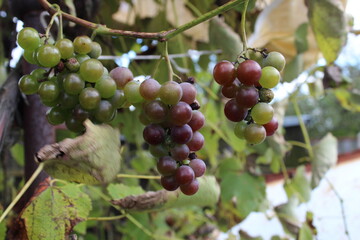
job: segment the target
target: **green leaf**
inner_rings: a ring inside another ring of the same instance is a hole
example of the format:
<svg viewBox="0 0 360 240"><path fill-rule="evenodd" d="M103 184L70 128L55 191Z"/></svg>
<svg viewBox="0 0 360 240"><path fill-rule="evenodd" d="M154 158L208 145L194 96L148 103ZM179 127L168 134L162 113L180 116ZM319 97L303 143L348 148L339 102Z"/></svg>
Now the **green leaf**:
<svg viewBox="0 0 360 240"><path fill-rule="evenodd" d="M221 196L222 200L227 201L231 200L233 197L237 197L237 208L241 217L244 218L252 211L259 211L265 201L266 195L265 189L266 189L265 181L263 177L257 177L245 172L246 173L237 174L233 172L229 172L221 181Z"/></svg>
<svg viewBox="0 0 360 240"><path fill-rule="evenodd" d="M312 240L314 239L313 236L311 228L310 228L306 222L305 222L300 229L299 234L298 240Z"/></svg>
<svg viewBox="0 0 360 240"><path fill-rule="evenodd" d="M5 240L6 234L6 222L4 221L3 220L0 224L0 240ZM1 204L0 207L0 216L2 215L3 211Z"/></svg>
<svg viewBox="0 0 360 240"><path fill-rule="evenodd" d="M123 225L118 225L118 227L120 231L123 235L122 239L127 240L145 240L152 239L149 235L145 234L144 230L140 229L137 224L136 226L133 221L125 221L127 222ZM145 213L136 213L132 214L133 219L149 230L151 231L153 230L148 228L152 225L149 218L149 214Z"/></svg>
<svg viewBox="0 0 360 240"><path fill-rule="evenodd" d="M322 81L320 80L322 79L317 79L313 82L310 82L307 84L309 88L310 94L311 96L315 98L319 98L324 96L324 86Z"/></svg>
<svg viewBox="0 0 360 240"><path fill-rule="evenodd" d="M288 63L286 65L284 70L283 81L286 82L290 82L295 79L302 73L303 69L303 59L302 54L298 54Z"/></svg>
<svg viewBox="0 0 360 240"><path fill-rule="evenodd" d="M219 174L220 178L223 178L230 172L242 170L243 168L242 164L240 160L233 157L231 158L222 159L218 168L219 170Z"/></svg>
<svg viewBox="0 0 360 240"><path fill-rule="evenodd" d="M144 190L139 186L126 186L128 185L113 183L115 184L109 184L107 188L107 190L112 199L118 199L123 198L130 195L136 195L144 193Z"/></svg>
<svg viewBox="0 0 360 240"><path fill-rule="evenodd" d="M307 39L308 27L308 23L303 23L296 29L295 36L295 44L297 51L298 54L302 53L308 50L308 43Z"/></svg>
<svg viewBox="0 0 360 240"><path fill-rule="evenodd" d="M45 163L44 169L52 177L76 182L89 184L104 183L112 181L116 176L120 169L120 162L121 158L120 153L120 141L119 132L110 126L105 124L101 125L95 125L89 120L84 122L86 129L86 133L85 134L74 139L66 139L58 143L44 146L36 155L37 161Z"/></svg>
<svg viewBox="0 0 360 240"><path fill-rule="evenodd" d="M14 145L13 145L10 150L11 153L13 158L14 158L17 163L18 164L23 167L24 165L24 146L22 144L18 143Z"/></svg>
<svg viewBox="0 0 360 240"><path fill-rule="evenodd" d="M300 202L306 202L310 200L311 190L310 183L306 176L306 171L305 166L299 166L296 170L295 176L288 182L286 183L285 184L284 188L287 194L288 198L294 197L293 196L298 198Z"/></svg>
<svg viewBox="0 0 360 240"><path fill-rule="evenodd" d="M338 5L342 3L335 0L319 0L315 1L308 1L309 5L308 6L308 16L310 24L314 33L317 44L324 57L329 64L335 61L342 47L346 41L346 19L345 14L341 6Z"/></svg>
<svg viewBox="0 0 360 240"><path fill-rule="evenodd" d="M209 31L209 35L210 43L223 51L223 59L227 59L230 61L236 61L237 57L243 50L243 45L239 35L232 30L226 23L219 18L213 18L210 22Z"/></svg>
<svg viewBox="0 0 360 240"><path fill-rule="evenodd" d="M50 186L32 201L25 209L21 217L24 220L28 238L34 240L40 240L44 239L61 240L66 239L66 237L72 230L74 226L79 222L86 220L92 207L90 197L81 191L79 186L72 184L68 184L64 186Z"/></svg>
<svg viewBox="0 0 360 240"><path fill-rule="evenodd" d="M243 12L245 7L245 1L241 1L243 2L239 2L241 3L234 8L234 9L238 11ZM247 11L248 11L252 10L255 6L256 2L256 0L249 0L248 6L247 7Z"/></svg>
<svg viewBox="0 0 360 240"><path fill-rule="evenodd" d="M314 154L314 158L312 164L312 175L311 184L312 188L315 188L326 173L327 172L329 168L333 167L336 163L338 158L337 143L337 139L330 133L329 133L319 141L313 148Z"/></svg>
<svg viewBox="0 0 360 240"><path fill-rule="evenodd" d="M279 205L280 206L275 207L275 211L285 231L286 232L295 236L296 235L298 234L301 223L296 213L296 208L298 204L298 199L293 197L292 196L287 203Z"/></svg>
<svg viewBox="0 0 360 240"><path fill-rule="evenodd" d="M360 112L360 102L355 100L360 97L359 96L358 94L355 94L351 92L347 89L345 88L339 87L334 90L334 93L336 97L339 101L342 107L350 111L355 111Z"/></svg>
<svg viewBox="0 0 360 240"><path fill-rule="evenodd" d="M267 148L264 154L260 156L256 159L256 163L259 164L265 164L267 165L271 163L273 158L274 153L272 149L271 148Z"/></svg>

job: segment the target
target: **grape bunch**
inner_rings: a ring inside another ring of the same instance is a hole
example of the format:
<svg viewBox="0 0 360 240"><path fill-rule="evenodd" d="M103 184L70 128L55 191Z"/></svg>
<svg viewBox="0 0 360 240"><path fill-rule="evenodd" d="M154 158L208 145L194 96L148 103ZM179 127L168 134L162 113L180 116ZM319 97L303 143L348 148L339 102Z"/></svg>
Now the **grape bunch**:
<svg viewBox="0 0 360 240"><path fill-rule="evenodd" d="M196 178L201 176L205 173L206 167L204 161L198 158L195 153L203 147L204 143L204 137L198 130L203 127L205 120L204 116L198 109L200 107L196 100L196 89L193 84L193 78L189 78L189 81L180 83L173 81L168 81L161 85L155 79L149 78L140 84L139 90L140 94L146 101L143 105L143 111L140 117L141 122L146 126L143 132L143 136L145 140L149 145L149 151L154 157L158 158L157 165L157 169L161 175L161 184L167 191L173 191L180 187L180 190L187 195L193 195L199 190L199 183Z"/></svg>
<svg viewBox="0 0 360 240"><path fill-rule="evenodd" d="M234 130L235 135L240 139L244 139L251 144L258 144L264 141L266 137L274 134L278 127L278 122L274 115L274 110L270 104L275 95L271 89L279 83L281 78L280 73L283 69L285 65L285 58L281 53L275 52L266 53L265 51L250 50L250 59L245 58L236 66L231 62L225 60L217 63L214 68L213 72L213 76L216 82L222 86L221 91L223 96L230 99L226 103L224 109L225 116L231 121L236 123Z"/></svg>
<svg viewBox="0 0 360 240"><path fill-rule="evenodd" d="M59 40L52 44L47 43L41 39L38 32L34 28L26 27L19 32L17 38L17 42L24 50L24 56L25 60L40 67L34 70L29 74L21 77L18 83L20 90L25 94L39 94L42 104L51 107L46 114L47 121L54 126L65 122L66 127L70 130L76 132L80 132L84 131L83 121L88 118L97 123L105 123L110 121L117 115L117 109L123 107L126 101L125 94L123 89L125 84L133 80L133 74L129 69L122 67L114 69L109 73L108 71L97 58L102 54L102 48L98 43L93 41L88 36L78 36L72 41L65 38Z"/></svg>

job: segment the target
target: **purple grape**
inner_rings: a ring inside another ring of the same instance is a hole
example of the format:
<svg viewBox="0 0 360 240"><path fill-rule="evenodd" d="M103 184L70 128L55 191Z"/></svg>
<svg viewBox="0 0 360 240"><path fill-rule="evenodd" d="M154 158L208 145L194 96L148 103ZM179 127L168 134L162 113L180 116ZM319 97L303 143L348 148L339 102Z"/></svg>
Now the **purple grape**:
<svg viewBox="0 0 360 240"><path fill-rule="evenodd" d="M244 119L245 119L246 115L247 115L248 109L241 107L237 104L235 99L231 99L225 104L224 111L225 115L229 120L234 122L238 122Z"/></svg>
<svg viewBox="0 0 360 240"><path fill-rule="evenodd" d="M181 126L188 123L191 120L192 116L192 110L189 104L181 101L180 102L173 106L172 107L170 110L169 115L171 123L177 126Z"/></svg>
<svg viewBox="0 0 360 240"><path fill-rule="evenodd" d="M162 184L163 188L169 191L175 191L179 186L178 182L176 180L174 175L170 175L172 176L162 176L160 182L161 180L161 186Z"/></svg>
<svg viewBox="0 0 360 240"><path fill-rule="evenodd" d="M194 172L192 168L186 165L182 165L176 170L175 175L176 182L180 185L188 184L192 182L194 180L195 176Z"/></svg>
<svg viewBox="0 0 360 240"><path fill-rule="evenodd" d="M189 166L193 169L195 176L196 177L200 177L205 174L206 169L206 165L204 161L200 159L194 159L190 161Z"/></svg>
<svg viewBox="0 0 360 240"><path fill-rule="evenodd" d="M157 163L157 169L161 175L162 174L164 176L169 176L174 174L177 168L177 163L172 157L168 156L164 156L159 159Z"/></svg>
<svg viewBox="0 0 360 240"><path fill-rule="evenodd" d="M197 179L194 179L193 181L188 184L182 185L180 185L180 190L186 195L193 195L198 191L199 187L199 183Z"/></svg>
<svg viewBox="0 0 360 240"><path fill-rule="evenodd" d="M204 143L204 139L203 135L199 132L194 132L193 135L192 139L187 143L188 148L189 146L190 151L198 151L203 147Z"/></svg>
<svg viewBox="0 0 360 240"><path fill-rule="evenodd" d="M165 139L165 130L160 126L155 124L151 124L147 126L146 126L143 132L143 137L146 142L150 144L155 145L162 143Z"/></svg>
<svg viewBox="0 0 360 240"><path fill-rule="evenodd" d="M178 161L181 161L187 159L190 152L189 148L186 144L182 144L180 145L176 145L170 150L172 158L173 158Z"/></svg>
<svg viewBox="0 0 360 240"><path fill-rule="evenodd" d="M186 124L182 126L174 126L171 130L171 139L174 143L181 144L185 144L190 141L193 135L193 132L190 126Z"/></svg>

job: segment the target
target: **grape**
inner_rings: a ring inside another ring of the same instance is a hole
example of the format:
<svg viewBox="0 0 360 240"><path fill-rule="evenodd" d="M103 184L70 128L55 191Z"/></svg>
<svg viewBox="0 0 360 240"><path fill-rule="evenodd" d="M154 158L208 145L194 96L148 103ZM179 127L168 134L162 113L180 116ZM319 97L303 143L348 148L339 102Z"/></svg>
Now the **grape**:
<svg viewBox="0 0 360 240"><path fill-rule="evenodd" d="M146 126L144 130L143 131L143 137L146 142L150 144L155 145L162 143L165 139L165 130L160 126L155 124L151 124L147 126Z"/></svg>
<svg viewBox="0 0 360 240"><path fill-rule="evenodd" d="M21 47L25 50L32 51L30 50L34 50L39 47L40 43L40 39L38 31L33 28L29 27L25 27L27 28L24 28L18 33L17 37L17 41L20 46Z"/></svg>
<svg viewBox="0 0 360 240"><path fill-rule="evenodd" d="M78 96L74 95L70 95L65 92L64 91L61 95L60 100L60 104L62 108L67 109L71 109L75 107L79 102L79 100Z"/></svg>
<svg viewBox="0 0 360 240"><path fill-rule="evenodd" d="M97 108L100 102L101 98L101 97L99 93L95 88L87 87L88 88L84 88L80 93L79 98L80 106L85 110L91 110Z"/></svg>
<svg viewBox="0 0 360 240"><path fill-rule="evenodd" d="M87 36L79 36L75 38L73 42L75 52L79 53L80 54L86 54L90 52L91 52L92 48L92 44L91 46L92 40Z"/></svg>
<svg viewBox="0 0 360 240"><path fill-rule="evenodd" d="M68 59L72 57L74 53L74 47L73 42L68 39L59 39L55 44L55 45L59 50L61 54L61 58L64 59Z"/></svg>
<svg viewBox="0 0 360 240"><path fill-rule="evenodd" d="M269 103L273 100L274 96L274 94L272 90L265 88L261 88L259 91L259 97L261 102Z"/></svg>
<svg viewBox="0 0 360 240"><path fill-rule="evenodd" d="M65 78L63 84L64 91L68 94L73 95L77 95L83 90L85 86L85 82L81 79L79 75L75 73L70 73L72 74L68 74Z"/></svg>
<svg viewBox="0 0 360 240"><path fill-rule="evenodd" d="M145 104L143 109L146 116L151 122L156 123L160 123L164 121L167 116L168 112L168 107L164 103L159 100L155 100Z"/></svg>
<svg viewBox="0 0 360 240"><path fill-rule="evenodd" d="M39 87L39 84L36 78L32 75L25 75L21 77L18 83L18 84L20 91L27 95L33 94L37 92Z"/></svg>
<svg viewBox="0 0 360 240"><path fill-rule="evenodd" d="M148 118L144 112L145 111L141 111L139 117L139 119L142 124L146 126L152 123Z"/></svg>
<svg viewBox="0 0 360 240"><path fill-rule="evenodd" d="M267 57L263 60L263 66L265 67L267 66L271 66L275 68L279 71L281 72L284 68L286 63L286 61L284 57L281 53L277 52L270 52Z"/></svg>
<svg viewBox="0 0 360 240"><path fill-rule="evenodd" d="M52 107L54 108L50 108L46 113L46 117L48 122L53 125L57 125L63 123L65 121L65 117L64 112L60 107Z"/></svg>
<svg viewBox="0 0 360 240"><path fill-rule="evenodd" d="M99 60L95 59L89 59L80 64L80 76L81 76L83 80L94 83L98 81L103 74L103 70L104 68L102 64Z"/></svg>
<svg viewBox="0 0 360 240"><path fill-rule="evenodd" d="M183 82L179 84L182 89L183 94L181 99L179 100L184 102L190 104L194 102L196 97L196 89L194 85L190 83L186 82Z"/></svg>
<svg viewBox="0 0 360 240"><path fill-rule="evenodd" d="M172 157L173 158L178 161L181 161L187 159L190 152L189 147L185 144L178 144L180 145L175 145L175 146L171 148L170 152Z"/></svg>
<svg viewBox="0 0 360 240"><path fill-rule="evenodd" d="M280 75L279 71L275 68L271 66L267 66L263 68L262 71L261 77L259 81L260 85L265 88L272 88L276 86L279 83L280 79Z"/></svg>
<svg viewBox="0 0 360 240"><path fill-rule="evenodd" d="M163 187L165 189L169 191L173 191L177 189L179 186L178 182L176 181L174 176L162 176L161 179L161 184Z"/></svg>
<svg viewBox="0 0 360 240"><path fill-rule="evenodd" d="M99 92L102 98L108 98L112 97L117 89L115 81L109 76L102 76L98 82L96 82L95 87Z"/></svg>
<svg viewBox="0 0 360 240"><path fill-rule="evenodd" d="M241 83L240 83L238 79L235 79L231 84L224 86L221 89L222 95L227 98L234 98L236 95L236 93L240 88Z"/></svg>
<svg viewBox="0 0 360 240"><path fill-rule="evenodd" d="M266 137L266 131L264 127L255 123L251 123L245 128L244 133L244 137L247 142L251 144L258 144L264 141Z"/></svg>
<svg viewBox="0 0 360 240"><path fill-rule="evenodd" d="M50 81L45 81L40 84L38 91L38 93L42 101L49 102L55 101L58 97L60 93L58 84L56 82Z"/></svg>
<svg viewBox="0 0 360 240"><path fill-rule="evenodd" d="M149 148L150 153L155 157L162 157L168 155L168 153L167 148L163 145L161 144L157 144L159 145L150 145Z"/></svg>
<svg viewBox="0 0 360 240"><path fill-rule="evenodd" d="M252 119L257 123L262 125L268 123L273 117L274 113L274 109L269 104L265 103L258 103L252 108L251 113Z"/></svg>
<svg viewBox="0 0 360 240"><path fill-rule="evenodd" d="M241 107L247 108L251 108L257 103L259 99L259 95L258 91L255 87L251 86L242 86L238 91L236 94L236 100L237 104Z"/></svg>
<svg viewBox="0 0 360 240"><path fill-rule="evenodd" d="M223 85L223 86L231 84L234 80L236 76L236 71L234 66L231 62L227 61L222 61L218 63L217 63L214 68L213 71L213 76L215 80L218 84Z"/></svg>
<svg viewBox="0 0 360 240"><path fill-rule="evenodd" d="M244 139L244 133L245 129L247 126L246 122L242 121L241 121L237 123L236 122L234 129L234 133L238 138L243 139Z"/></svg>
<svg viewBox="0 0 360 240"><path fill-rule="evenodd" d="M127 68L123 67L117 67L110 71L110 76L115 80L118 89L123 89L127 83L133 80L133 75L131 71Z"/></svg>
<svg viewBox="0 0 360 240"><path fill-rule="evenodd" d="M157 169L161 175L165 176L169 176L174 174L177 168L177 163L172 157L168 156L164 156L160 158L157 163Z"/></svg>
<svg viewBox="0 0 360 240"><path fill-rule="evenodd" d="M267 123L262 126L264 127L266 131L266 135L268 136L272 136L275 133L278 128L278 124L279 124L277 119L274 117L273 117L270 122Z"/></svg>
<svg viewBox="0 0 360 240"><path fill-rule="evenodd" d="M80 64L78 60L75 58L69 58L65 63L65 67L71 72L78 72L80 68Z"/></svg>
<svg viewBox="0 0 360 240"><path fill-rule="evenodd" d="M183 185L180 185L180 188L183 194L188 195L193 195L198 191L199 187L199 183L197 179L194 179L191 183Z"/></svg>
<svg viewBox="0 0 360 240"><path fill-rule="evenodd" d="M244 119L245 119L246 116L248 111L247 109L238 105L235 99L231 99L225 104L224 111L225 115L229 120L234 122L238 122Z"/></svg>
<svg viewBox="0 0 360 240"><path fill-rule="evenodd" d="M95 42L92 42L91 45L91 50L88 54L91 58L95 58L96 59L100 57L102 53L102 49L99 43Z"/></svg>
<svg viewBox="0 0 360 240"><path fill-rule="evenodd" d="M204 161L200 159L194 158L196 159L191 160L189 164L189 166L193 169L195 176L195 177L199 177L203 176L206 170L206 165Z"/></svg>
<svg viewBox="0 0 360 240"><path fill-rule="evenodd" d="M71 117L67 119L66 118L65 123L66 127L71 131L79 133L80 132L81 132L85 131L85 127L83 126L82 122L72 117Z"/></svg>
<svg viewBox="0 0 360 240"><path fill-rule="evenodd" d="M166 81L161 87L159 91L159 96L162 101L166 104L170 105L174 105L178 103L182 97L183 93L182 94L182 89L180 85L174 81Z"/></svg>
<svg viewBox="0 0 360 240"><path fill-rule="evenodd" d="M254 51L252 50L250 51L249 52L249 57L250 59L255 61L260 65L264 64L263 63L263 58L264 58L262 54L258 51Z"/></svg>
<svg viewBox="0 0 360 240"><path fill-rule="evenodd" d="M37 54L36 57L40 65L46 67L53 67L57 65L60 62L61 58L61 54L58 48L52 45L43 45L37 50Z"/></svg>
<svg viewBox="0 0 360 240"><path fill-rule="evenodd" d="M72 114L73 118L78 121L81 122L85 121L90 116L89 112L86 111L79 106L81 105L78 105L74 107Z"/></svg>
<svg viewBox="0 0 360 240"><path fill-rule="evenodd" d="M250 60L245 60L244 62L240 63L237 69L237 77L241 83L248 86L255 85L257 84L261 76L261 67L256 61Z"/></svg>
<svg viewBox="0 0 360 240"><path fill-rule="evenodd" d="M194 132L197 131L203 127L205 122L205 118L203 114L199 111L193 111L192 117L188 124L191 127Z"/></svg>
<svg viewBox="0 0 360 240"><path fill-rule="evenodd" d="M75 58L79 63L80 64L86 61L87 60L91 59L88 55L84 54L77 54L75 57Z"/></svg>
<svg viewBox="0 0 360 240"><path fill-rule="evenodd" d="M115 111L114 107L113 107L109 101L105 100L101 100L98 106L95 110L94 116L96 120L102 123L105 122L109 122L113 119Z"/></svg>
<svg viewBox="0 0 360 240"><path fill-rule="evenodd" d="M36 68L38 69L33 70L30 75L33 75L31 76L35 77L36 80L42 80L46 79L46 75L47 71L46 70L41 68Z"/></svg>
<svg viewBox="0 0 360 240"><path fill-rule="evenodd" d="M35 52L31 50L25 50L23 56L28 63L38 65L38 63Z"/></svg>
<svg viewBox="0 0 360 240"><path fill-rule="evenodd" d="M124 89L124 93L126 98L128 102L132 104L141 102L143 99L139 91L140 85L141 84L137 81L132 80L125 85Z"/></svg>
<svg viewBox="0 0 360 240"><path fill-rule="evenodd" d="M188 147L189 147L190 151L198 151L203 147L204 143L204 136L199 132L194 132L193 135L192 139L187 143Z"/></svg>
<svg viewBox="0 0 360 240"><path fill-rule="evenodd" d="M192 168L186 165L183 165L176 169L175 176L175 178L176 182L180 185L188 184L192 182L194 180L195 176L194 172Z"/></svg>
<svg viewBox="0 0 360 240"><path fill-rule="evenodd" d="M117 89L114 94L110 99L111 104L117 109L122 107L125 104L126 100L124 93L122 90Z"/></svg>
<svg viewBox="0 0 360 240"><path fill-rule="evenodd" d="M56 99L51 101L47 101L43 99L40 99L43 105L50 107L54 107L58 105L59 104L59 100L57 97Z"/></svg>
<svg viewBox="0 0 360 240"><path fill-rule="evenodd" d="M181 144L185 144L190 141L193 135L193 132L190 126L186 124L182 126L174 126L171 130L171 139L174 143Z"/></svg>
<svg viewBox="0 0 360 240"><path fill-rule="evenodd" d="M150 78L148 79L147 79L140 84L140 88L139 90L142 97L146 100L155 100L157 97L161 86L157 80Z"/></svg>
<svg viewBox="0 0 360 240"><path fill-rule="evenodd" d="M175 105L171 107L169 114L170 120L172 124L179 126L181 126L187 123L191 120L192 116L192 110L189 104L180 101L180 102Z"/></svg>

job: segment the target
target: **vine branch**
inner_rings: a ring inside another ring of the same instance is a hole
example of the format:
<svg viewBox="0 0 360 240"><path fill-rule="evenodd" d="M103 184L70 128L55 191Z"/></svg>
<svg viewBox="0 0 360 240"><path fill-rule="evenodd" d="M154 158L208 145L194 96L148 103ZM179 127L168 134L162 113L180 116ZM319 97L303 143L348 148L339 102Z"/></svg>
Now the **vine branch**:
<svg viewBox="0 0 360 240"><path fill-rule="evenodd" d="M88 28L95 30L97 34L129 37L133 38L150 39L162 41L166 41L183 32L201 23L210 19L215 16L225 12L231 9L245 0L233 0L213 10L206 13L195 19L176 28L164 31L156 32L139 32L108 28L107 26L98 24L79 18L67 13L58 10L55 6L51 4L46 0L37 0L43 7L46 10L51 14L61 14L63 18Z"/></svg>

